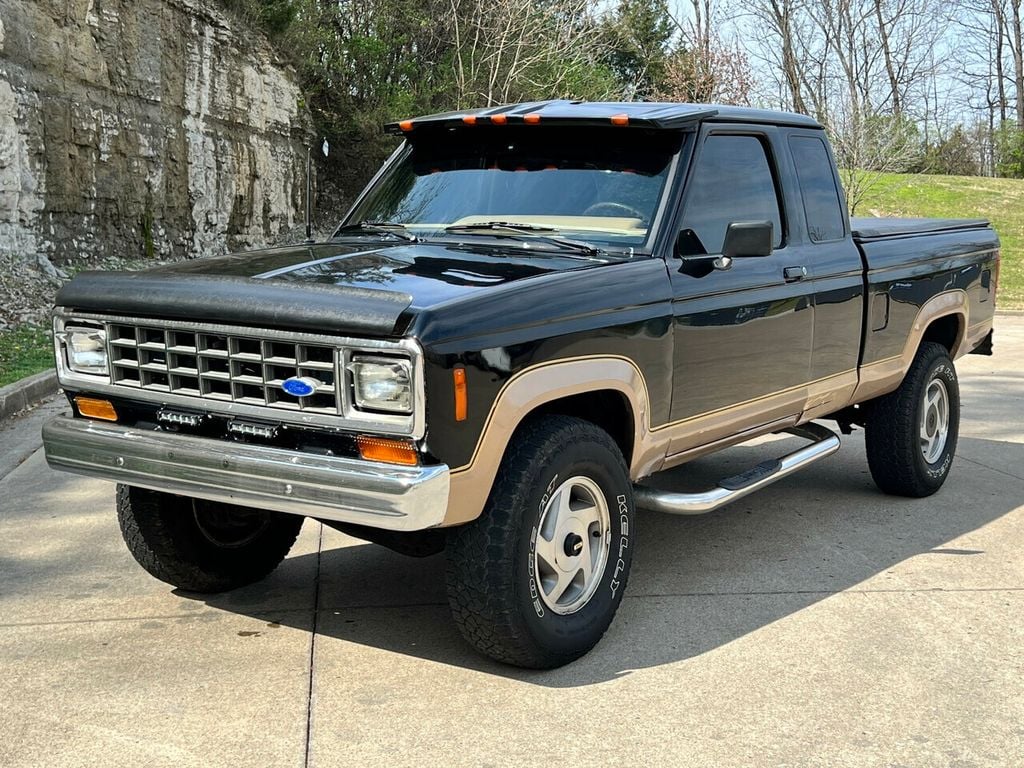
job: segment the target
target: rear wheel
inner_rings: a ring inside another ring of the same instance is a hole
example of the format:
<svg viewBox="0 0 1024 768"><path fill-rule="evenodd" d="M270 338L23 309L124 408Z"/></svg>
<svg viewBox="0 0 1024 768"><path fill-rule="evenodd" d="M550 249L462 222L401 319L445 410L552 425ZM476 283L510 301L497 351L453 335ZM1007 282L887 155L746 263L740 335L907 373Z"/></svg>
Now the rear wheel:
<svg viewBox="0 0 1024 768"><path fill-rule="evenodd" d="M957 375L947 349L938 343L925 342L921 346L899 389L872 402L866 425L865 437L868 461L872 476L879 488L887 493L913 497L924 497L935 493L943 484L950 471L958 438L960 407Z"/></svg>
<svg viewBox="0 0 1024 768"><path fill-rule="evenodd" d="M135 559L153 576L176 587L190 591L208 593L228 591L262 579L277 567L297 539L304 517L185 497L119 484L117 491L118 518L124 540Z"/></svg>
<svg viewBox="0 0 1024 768"><path fill-rule="evenodd" d="M552 416L530 422L518 431L499 471L482 517L449 533L447 581L449 602L457 625L468 641L482 653L505 663L532 668L555 668L582 656L598 642L610 624L622 598L630 568L634 532L632 487L622 453L608 434L591 423L576 418Z"/></svg>

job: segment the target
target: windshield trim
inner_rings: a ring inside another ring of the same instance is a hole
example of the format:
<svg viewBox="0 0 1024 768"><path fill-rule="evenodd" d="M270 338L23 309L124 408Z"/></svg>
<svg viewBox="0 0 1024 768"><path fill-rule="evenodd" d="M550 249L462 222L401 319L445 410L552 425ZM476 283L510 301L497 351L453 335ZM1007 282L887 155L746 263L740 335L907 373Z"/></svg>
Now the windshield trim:
<svg viewBox="0 0 1024 768"><path fill-rule="evenodd" d="M564 233L564 235L583 242L611 255L636 256L650 256L654 254L663 222L668 215L670 200L681 157L695 134L693 130L683 130L679 147L672 155L656 209L643 244L636 246L610 247L606 244L599 245L589 238L582 236L585 232ZM387 175L412 152L412 144L405 139L388 158L355 199L332 234L330 240L346 235L340 230L354 223L355 213L369 195L373 193ZM421 238L421 242L445 242L446 238Z"/></svg>
<svg viewBox="0 0 1024 768"><path fill-rule="evenodd" d="M340 235L342 229L350 223L354 213L361 205L365 199L378 185L384 175L388 172L411 151L411 146L408 141L403 141L390 155L356 197L329 239L334 239Z"/></svg>
<svg viewBox="0 0 1024 768"><path fill-rule="evenodd" d="M671 158L664 185L661 191L657 209L648 231L646 240L641 248L637 248L635 252L647 255L653 254L655 244L658 240L661 230L662 223L668 214L669 204L681 155L694 134L687 130L682 137L679 147Z"/></svg>

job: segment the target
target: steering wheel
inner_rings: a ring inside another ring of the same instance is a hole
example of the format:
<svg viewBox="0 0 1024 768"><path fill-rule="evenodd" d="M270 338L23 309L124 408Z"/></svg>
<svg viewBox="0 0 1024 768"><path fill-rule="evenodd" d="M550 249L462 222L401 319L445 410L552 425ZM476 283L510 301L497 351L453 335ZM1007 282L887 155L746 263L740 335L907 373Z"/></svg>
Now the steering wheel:
<svg viewBox="0 0 1024 768"><path fill-rule="evenodd" d="M645 217L643 213L632 207L621 203L608 201L603 201L593 204L583 211L583 216L602 215L600 211L605 210L610 211L614 214L622 215L624 212L630 218L635 218L645 223Z"/></svg>

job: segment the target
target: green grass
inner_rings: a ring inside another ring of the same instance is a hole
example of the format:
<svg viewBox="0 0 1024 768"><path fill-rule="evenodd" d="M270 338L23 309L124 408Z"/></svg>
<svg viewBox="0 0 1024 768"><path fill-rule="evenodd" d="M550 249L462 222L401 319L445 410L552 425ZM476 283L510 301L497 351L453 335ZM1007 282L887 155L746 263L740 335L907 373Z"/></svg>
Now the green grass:
<svg viewBox="0 0 1024 768"><path fill-rule="evenodd" d="M1024 180L930 175L908 175L886 174L875 181L857 210L857 216L888 216L966 218L984 218L991 221L1002 241L1002 257L997 304L1000 308L1024 309Z"/></svg>
<svg viewBox="0 0 1024 768"><path fill-rule="evenodd" d="M10 331L0 331L0 386L4 386L27 376L52 368L54 364L51 332L47 329L34 326L23 326Z"/></svg>

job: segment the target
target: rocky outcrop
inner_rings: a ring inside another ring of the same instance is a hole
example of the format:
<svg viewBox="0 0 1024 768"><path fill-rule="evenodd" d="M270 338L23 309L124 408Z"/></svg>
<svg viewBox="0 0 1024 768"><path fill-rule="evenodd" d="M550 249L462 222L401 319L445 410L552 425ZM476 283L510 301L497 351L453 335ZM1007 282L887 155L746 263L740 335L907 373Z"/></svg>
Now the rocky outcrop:
<svg viewBox="0 0 1024 768"><path fill-rule="evenodd" d="M33 297L17 295L83 267L156 258L183 258L263 245L297 223L303 204L305 151L310 125L296 77L277 60L269 44L203 0L0 0L0 271L0 326L24 319Z"/></svg>

